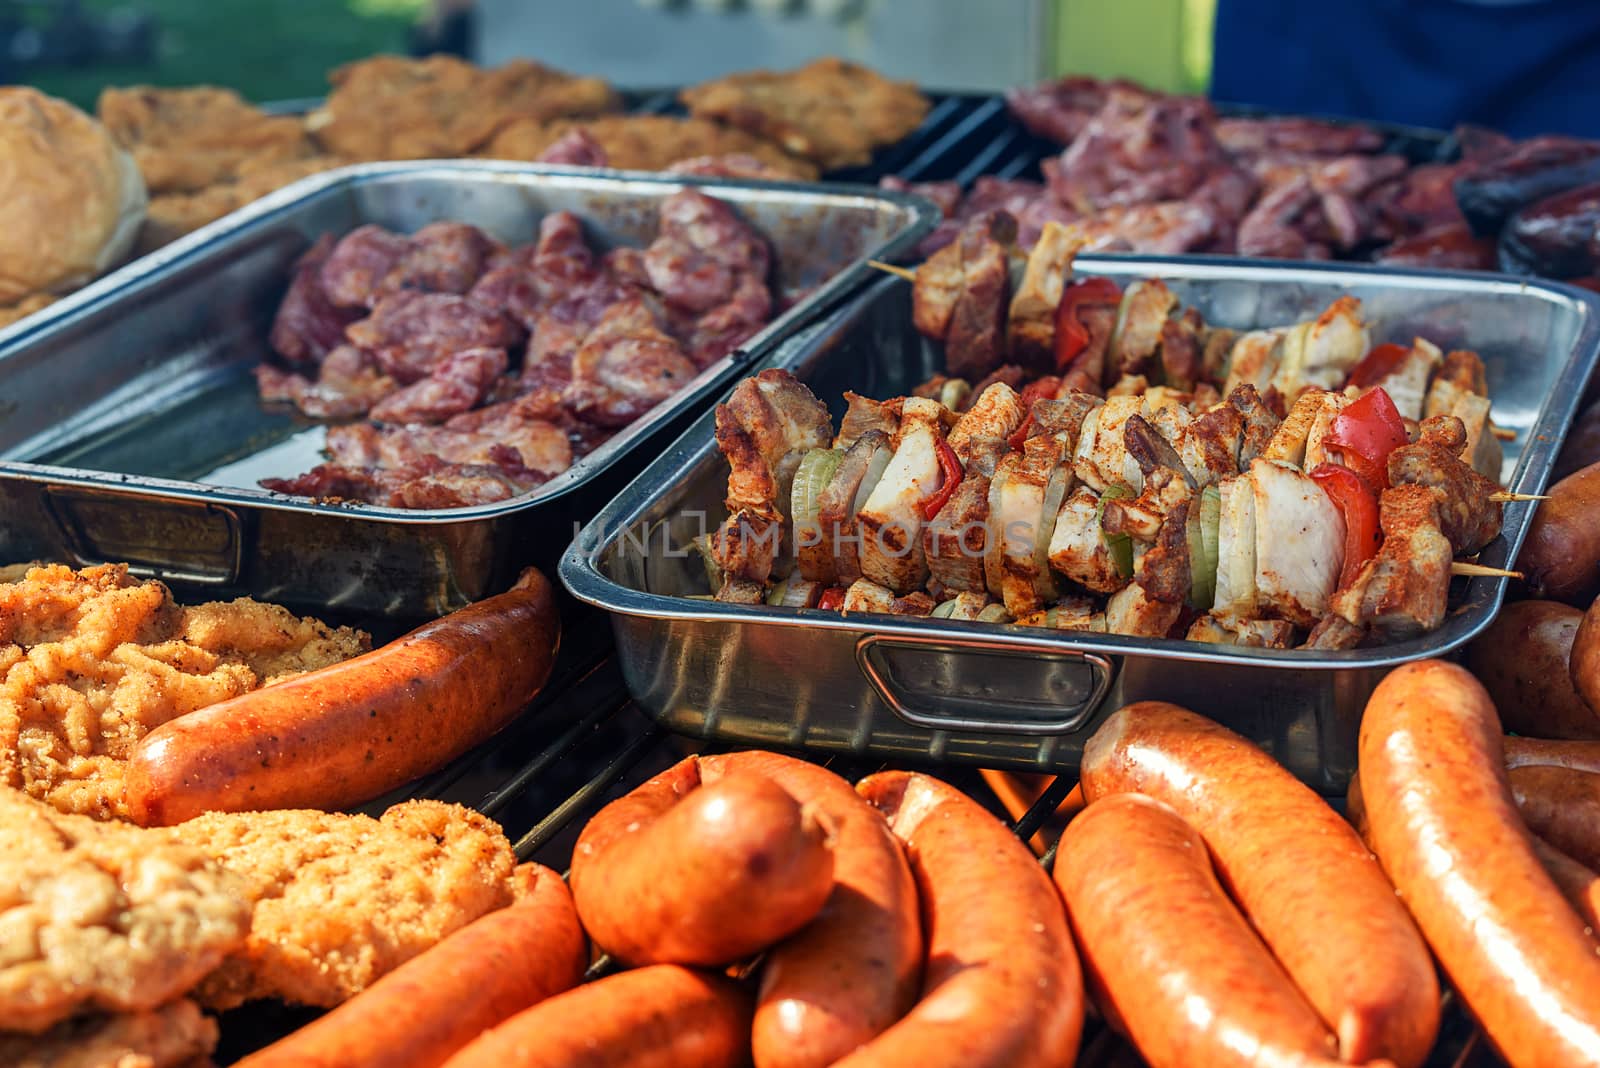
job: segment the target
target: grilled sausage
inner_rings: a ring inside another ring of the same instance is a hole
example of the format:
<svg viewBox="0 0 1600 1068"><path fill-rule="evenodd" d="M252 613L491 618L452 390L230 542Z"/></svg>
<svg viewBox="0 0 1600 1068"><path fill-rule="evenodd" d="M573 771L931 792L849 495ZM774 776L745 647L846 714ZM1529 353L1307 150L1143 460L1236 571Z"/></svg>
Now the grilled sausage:
<svg viewBox="0 0 1600 1068"><path fill-rule="evenodd" d="M1427 947L1376 862L1355 831L1317 795L1253 744L1214 722L1170 704L1145 702L1125 707L1110 717L1085 746L1080 782L1091 805L1110 794L1138 792L1166 803L1202 835L1216 860L1219 875L1296 984L1338 1038L1343 1058L1356 1063L1387 1057L1403 1067L1422 1064L1437 1032L1440 996Z"/></svg>
<svg viewBox="0 0 1600 1068"><path fill-rule="evenodd" d="M1588 405L1577 417L1562 443L1550 476L1553 481L1558 481L1583 468L1600 461L1600 400Z"/></svg>
<svg viewBox="0 0 1600 1068"><path fill-rule="evenodd" d="M154 730L137 745L126 769L127 801L132 820L144 826L170 826L205 812L305 808L333 810L356 806L437 768L495 734L522 710L549 678L559 642L560 620L549 582L530 567L509 592L485 599L427 624L370 653L177 717Z"/></svg>
<svg viewBox="0 0 1600 1068"><path fill-rule="evenodd" d="M1600 774L1600 741L1569 740L1557 741L1508 735L1503 740L1505 764L1508 769L1544 765Z"/></svg>
<svg viewBox="0 0 1600 1068"><path fill-rule="evenodd" d="M1524 571L1531 595L1586 607L1600 591L1600 525L1592 520L1600 511L1600 463L1583 468L1556 483L1547 491L1550 499L1539 503L1517 559L1517 569Z"/></svg>
<svg viewBox="0 0 1600 1068"><path fill-rule="evenodd" d="M1440 661L1419 661L1397 668L1379 684L1367 705L1360 732L1359 773L1373 847L1454 985L1500 1052L1516 1068L1600 1063L1600 963L1579 919L1538 860L1531 835L1517 813L1505 772L1500 724L1489 696L1464 668Z"/></svg>
<svg viewBox="0 0 1600 1068"><path fill-rule="evenodd" d="M956 789L926 775L885 771L859 782L857 792L881 811L906 848L921 900L927 939L927 967L920 999L907 1016L862 1048L837 1062L839 1068L945 1068L1056 1068L1073 1063L1083 1024L1082 979L1060 898L1030 851L993 817Z"/></svg>
<svg viewBox="0 0 1600 1068"><path fill-rule="evenodd" d="M283 1039L238 1063L249 1068L435 1068L490 1027L545 999L579 985L588 962L588 946L566 885L555 871L528 864L518 873L532 886L523 901L480 918L378 980L365 991Z"/></svg>
<svg viewBox="0 0 1600 1068"><path fill-rule="evenodd" d="M1600 863L1600 774L1557 767L1534 765L1509 770L1508 779L1520 813L1529 830L1575 860L1592 868Z"/></svg>
<svg viewBox="0 0 1600 1068"><path fill-rule="evenodd" d="M1600 597L1584 613L1574 636L1569 666L1570 681L1579 696L1593 708L1600 704Z"/></svg>
<svg viewBox="0 0 1600 1068"><path fill-rule="evenodd" d="M818 913L833 889L833 862L828 833L817 817L772 780L752 775L732 775L702 786L696 759L692 756L601 810L585 827L574 849L570 878L577 911L595 943L623 962L724 965L759 951L800 929Z"/></svg>
<svg viewBox="0 0 1600 1068"><path fill-rule="evenodd" d="M699 758L702 780L712 784L727 775L757 774L769 778L806 806L813 806L834 829L834 887L820 914L800 931L772 948L766 956L752 1034L756 1068L816 1068L833 1063L895 1022L913 1005L919 988L923 948L916 888L903 851L880 813L860 798L846 780L812 763L772 753L747 752Z"/></svg>
<svg viewBox="0 0 1600 1068"><path fill-rule="evenodd" d="M1565 739L1600 738L1600 718L1576 691L1569 668L1574 640L1584 613L1569 605L1557 602L1531 599L1506 605L1491 625L1468 646L1465 664L1488 690L1507 730Z"/></svg>
<svg viewBox="0 0 1600 1068"><path fill-rule="evenodd" d="M1265 1064L1336 1065L1336 1040L1217 883L1201 836L1167 805L1140 794L1121 794L1093 802L1064 832L1054 871L1092 982L1108 1016L1115 1017L1152 1068L1255 1066Z"/></svg>
<svg viewBox="0 0 1600 1068"><path fill-rule="evenodd" d="M732 980L673 965L656 965L607 977L559 995L521 1013L478 1038L446 1062L446 1068L730 1068L747 1062L749 1051L750 995Z"/></svg>

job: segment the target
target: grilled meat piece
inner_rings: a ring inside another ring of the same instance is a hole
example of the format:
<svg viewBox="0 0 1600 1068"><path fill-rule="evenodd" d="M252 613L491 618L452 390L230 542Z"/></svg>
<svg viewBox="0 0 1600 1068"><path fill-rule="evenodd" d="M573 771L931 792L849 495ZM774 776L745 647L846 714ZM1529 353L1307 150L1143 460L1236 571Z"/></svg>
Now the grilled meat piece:
<svg viewBox="0 0 1600 1068"><path fill-rule="evenodd" d="M996 383L987 387L958 419L948 433L947 442L967 471L991 476L1000 456L1005 451L1007 442L1029 414L1023 410L1021 396L1004 383Z"/></svg>
<svg viewBox="0 0 1600 1068"><path fill-rule="evenodd" d="M659 329L653 316L641 299L613 304L581 345L572 361L572 379L563 392L563 401L579 419L606 427L624 427L678 391L696 376L697 369L676 341Z"/></svg>
<svg viewBox="0 0 1600 1068"><path fill-rule="evenodd" d="M918 331L931 339L945 343L947 373L970 380L980 379L1000 366L1005 351L1007 301L1010 287L1008 249L1016 237L1015 220L1002 212L972 221L953 244L938 251L919 267L913 291L913 321Z"/></svg>
<svg viewBox="0 0 1600 1068"><path fill-rule="evenodd" d="M1181 616L1183 608L1181 602L1175 603L1159 600L1144 585L1132 581L1110 596L1106 604L1105 617L1106 630L1110 633L1142 637L1162 638L1168 635Z"/></svg>
<svg viewBox="0 0 1600 1068"><path fill-rule="evenodd" d="M327 297L321 284L321 272L334 247L333 235L324 235L296 261L290 286L275 316L269 337L273 350L292 364L318 364L334 349L343 343L345 327L360 314L354 310L337 308Z"/></svg>
<svg viewBox="0 0 1600 1068"><path fill-rule="evenodd" d="M315 382L296 372L286 372L264 362L254 369L260 399L265 402L291 401L303 414L320 419L342 419L360 415L400 387L393 378L383 373L369 355L352 345L344 344L334 349L323 359Z"/></svg>
<svg viewBox="0 0 1600 1068"><path fill-rule="evenodd" d="M845 454L833 478L818 497L818 521L824 544L833 546L833 562L837 576L843 582L852 582L861 577L861 573L856 512L870 494L882 472L881 466L874 472L875 465L886 465L892 453L890 432L878 429L865 429L846 447L835 442L834 448L845 448Z"/></svg>
<svg viewBox="0 0 1600 1068"><path fill-rule="evenodd" d="M477 227L464 223L443 221L428 224L409 236L404 249L373 289L368 302L374 302L390 294L406 291L462 295L468 292L495 257L504 255L505 249Z"/></svg>
<svg viewBox="0 0 1600 1068"><path fill-rule="evenodd" d="M405 290L379 299L370 317L350 325L346 332L351 343L372 354L381 370L404 385L427 377L438 364L453 353L472 348L510 349L521 341L521 330L503 316L490 312L460 296Z"/></svg>
<svg viewBox="0 0 1600 1068"><path fill-rule="evenodd" d="M1002 458L991 481L988 541L986 545L985 572L989 591L1003 601L1008 612L1019 617L1040 609L1059 595L1048 562L1048 552L1062 500L1071 487L1072 474L1068 461L1072 444L1065 433L1029 437L1021 453L1010 453Z"/></svg>
<svg viewBox="0 0 1600 1068"><path fill-rule="evenodd" d="M1132 82L1120 81L1108 82L1085 76L1066 76L1031 86L1014 87L1006 92L1005 99L1010 114L1034 135L1066 146L1075 141L1103 106L1113 88L1128 95L1143 94L1153 99L1156 95Z"/></svg>
<svg viewBox="0 0 1600 1068"><path fill-rule="evenodd" d="M987 587L984 563L988 542L988 527L992 470L987 473L975 469L970 470L937 515L923 528L923 550L933 581L945 590L985 594Z"/></svg>
<svg viewBox="0 0 1600 1068"><path fill-rule="evenodd" d="M1340 511L1314 481L1289 465L1256 458L1250 465L1249 478L1254 496L1255 520L1255 584L1259 605L1272 614L1303 627L1311 627L1329 611L1329 599L1336 589L1344 555L1345 525Z"/></svg>
<svg viewBox="0 0 1600 1068"><path fill-rule="evenodd" d="M663 201L660 211L660 235L644 253L644 265L653 288L671 305L693 313L707 312L732 298L741 276L751 276L764 283L770 269L770 251L763 239L722 202L688 188Z"/></svg>
<svg viewBox="0 0 1600 1068"><path fill-rule="evenodd" d="M619 169L649 171L675 170L679 173L710 173L705 170L676 170L680 164L702 165L706 160L727 161L750 159L787 180L814 181L819 175L815 164L792 155L770 140L700 118L645 114L630 114L555 121L521 119L507 123L478 155L494 159L533 161L578 130L603 150L608 166Z"/></svg>
<svg viewBox="0 0 1600 1068"><path fill-rule="evenodd" d="M847 406L846 412L841 420L838 434L833 443L833 448L848 448L869 431L878 431L891 438L897 433L900 417L900 405L895 401L879 402L847 390L844 395Z"/></svg>
<svg viewBox="0 0 1600 1068"><path fill-rule="evenodd" d="M1218 141L1227 151L1236 156L1248 156L1271 152L1293 152L1316 156L1340 156L1358 153L1375 153L1382 150L1384 139L1380 133L1359 125L1295 117L1271 117L1267 118L1225 118L1215 122L1214 133Z"/></svg>
<svg viewBox="0 0 1600 1068"><path fill-rule="evenodd" d="M1180 200L1195 190L1215 170L1233 165L1212 134L1214 116L1208 103L1195 98L1157 97L1112 88L1104 104L1080 135L1046 171L1050 187L1057 200L1083 213L1110 206Z"/></svg>
<svg viewBox="0 0 1600 1068"><path fill-rule="evenodd" d="M1374 388L1381 388L1386 391L1402 416L1413 421L1420 421L1425 415L1425 399L1430 392L1430 381L1443 360L1440 350L1425 339L1417 337L1404 357L1390 372L1370 385Z"/></svg>
<svg viewBox="0 0 1600 1068"><path fill-rule="evenodd" d="M899 593L907 593L920 587L928 574L920 532L925 521L921 511L922 502L939 488L941 476L936 447L944 437L943 418L946 409L936 401L915 397L904 400L894 455L857 517L860 536L859 555L863 577Z"/></svg>
<svg viewBox="0 0 1600 1068"><path fill-rule="evenodd" d="M1112 593L1124 586L1131 577L1120 572L1103 533L1100 500L1089 488L1080 487L1069 494L1060 510L1049 543L1048 556L1051 567L1067 578L1092 592Z"/></svg>
<svg viewBox="0 0 1600 1068"><path fill-rule="evenodd" d="M847 588L842 604L842 611L913 616L921 617L930 615L936 605L931 596L919 590L900 596L889 590L866 579L858 579Z"/></svg>
<svg viewBox="0 0 1600 1068"><path fill-rule="evenodd" d="M320 269L321 288L328 301L337 309L369 309L377 302L379 286L409 248L409 239L374 224L369 224L357 228L338 240L323 260Z"/></svg>
<svg viewBox="0 0 1600 1068"><path fill-rule="evenodd" d="M580 126L571 129L562 134L538 155L534 162L574 166L601 168L609 166L610 160L603 146L584 128Z"/></svg>
<svg viewBox="0 0 1600 1068"><path fill-rule="evenodd" d="M1503 507L1489 498L1500 489L1497 483L1481 474L1462 460L1460 455L1467 442L1465 429L1458 417L1442 415L1426 419L1421 425L1419 441L1393 450L1388 461L1388 474L1391 485L1413 484L1429 489L1435 496L1438 506L1438 525L1456 553L1469 556L1480 551L1500 533Z"/></svg>
<svg viewBox="0 0 1600 1068"><path fill-rule="evenodd" d="M1163 328L1177 305L1177 298L1164 283L1157 279L1135 281L1126 288L1118 314L1117 325L1108 353L1112 369L1117 376L1145 374L1155 368L1157 352L1163 338Z"/></svg>
<svg viewBox="0 0 1600 1068"><path fill-rule="evenodd" d="M1357 648L1366 637L1365 628L1352 624L1335 611L1324 617L1310 632L1302 648L1320 650L1340 650ZM1344 594L1341 590L1335 596L1335 606Z"/></svg>
<svg viewBox="0 0 1600 1068"><path fill-rule="evenodd" d="M482 402L498 379L507 370L507 355L502 348L472 348L449 354L429 372L429 376L387 395L369 410L370 419L382 423L405 424L423 424L438 423L468 411Z"/></svg>
<svg viewBox="0 0 1600 1068"><path fill-rule="evenodd" d="M1046 224L1028 256L1023 276L1010 305L1007 328L1010 357L1018 363L1042 371L1055 370L1055 317L1077 250L1083 242L1081 237L1058 222Z"/></svg>
<svg viewBox="0 0 1600 1068"><path fill-rule="evenodd" d="M1262 459L1290 464L1309 473L1326 459L1321 440L1330 430L1334 419L1349 402L1343 394L1314 388L1300 395L1285 419L1277 428L1261 455Z"/></svg>
<svg viewBox="0 0 1600 1068"><path fill-rule="evenodd" d="M1348 587L1339 591L1332 600L1333 611L1353 628L1360 630L1370 627L1390 639L1408 637L1438 628L1445 613L1452 556L1451 543L1440 530L1439 500L1426 488L1418 485L1399 485L1383 491L1380 498L1380 525L1385 539L1377 554L1366 562Z"/></svg>

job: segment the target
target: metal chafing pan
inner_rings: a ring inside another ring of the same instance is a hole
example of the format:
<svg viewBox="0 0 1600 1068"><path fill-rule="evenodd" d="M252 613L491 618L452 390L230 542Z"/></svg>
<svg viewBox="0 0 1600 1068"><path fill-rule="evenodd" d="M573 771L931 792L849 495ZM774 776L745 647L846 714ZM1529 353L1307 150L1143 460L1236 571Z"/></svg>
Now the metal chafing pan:
<svg viewBox="0 0 1600 1068"><path fill-rule="evenodd" d="M912 247L937 219L934 207L917 198L837 186L746 183L484 162L365 165L319 175L286 188L96 283L0 347L0 562L45 558L87 563L116 560L170 582L291 604L401 616L433 615L496 590L523 564L552 561L574 532L639 466L748 366L769 356L779 340L834 308L865 281L867 257L893 257ZM321 429L312 422L259 403L250 370L268 354L266 335L296 258L322 233L341 234L368 222L407 232L438 219L474 223L505 242L529 242L546 212L569 209L583 218L593 245L645 244L655 236L658 203L688 183L731 204L773 243L777 289L796 302L758 335L562 475L529 494L492 505L442 510L409 510L297 498L256 488L259 477L297 474L318 462Z"/></svg>
<svg viewBox="0 0 1600 1068"><path fill-rule="evenodd" d="M1446 624L1424 637L1375 648L1333 652L1257 649L947 621L729 605L683 598L706 589L699 559L683 550L692 538L722 520L727 468L717 451L708 414L589 524L563 558L559 575L575 596L610 610L628 687L643 706L675 730L739 741L1044 770L1074 768L1091 728L1124 702L1154 698L1176 701L1218 718L1263 744L1296 773L1323 790L1340 790L1355 767L1357 729L1364 702L1386 669L1401 662L1446 654L1488 625L1505 595L1503 579L1456 580ZM1159 276L1211 323L1242 328L1287 324L1314 314L1343 293L1359 296L1379 342L1424 335L1444 347L1473 347L1486 359L1496 422L1518 433L1506 447L1510 489L1531 493L1541 490L1600 348L1600 301L1578 289L1481 275L1336 266L1282 266L1197 258L1084 257L1077 272L1128 280ZM940 368L942 357L910 328L910 287L891 278L775 354L770 364L792 370L840 415L844 389L879 398L902 394ZM1504 566L1514 559L1531 517L1531 504L1507 505L1503 533L1480 557L1484 564Z"/></svg>

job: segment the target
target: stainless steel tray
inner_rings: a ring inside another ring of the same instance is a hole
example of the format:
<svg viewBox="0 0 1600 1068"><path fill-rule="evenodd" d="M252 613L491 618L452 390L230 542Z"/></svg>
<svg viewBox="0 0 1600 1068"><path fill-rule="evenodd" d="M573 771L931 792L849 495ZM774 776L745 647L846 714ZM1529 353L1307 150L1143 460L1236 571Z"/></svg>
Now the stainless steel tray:
<svg viewBox="0 0 1600 1068"><path fill-rule="evenodd" d="M94 284L0 347L0 563L42 557L76 562L123 561L164 580L293 604L399 615L432 615L493 591L525 563L552 562L574 532L663 443L750 364L769 356L779 339L830 311L866 281L868 257L892 257L912 247L936 220L936 208L917 198L839 186L748 183L486 162L363 165L320 175L286 188ZM321 429L311 422L259 404L250 370L268 353L266 335L295 259L318 236L374 223L405 232L441 218L475 223L508 243L529 241L548 211L574 210L598 247L647 243L655 234L658 202L690 183L731 204L773 243L777 288L796 302L757 336L557 478L525 496L487 506L423 511L320 502L257 489L260 476L297 474L317 462Z"/></svg>
<svg viewBox="0 0 1600 1068"><path fill-rule="evenodd" d="M681 598L706 588L698 562L681 547L722 519L727 467L716 450L708 414L589 524L563 557L559 576L578 598L610 610L628 687L643 706L675 730L737 741L977 763L993 767L1073 769L1091 728L1123 702L1156 698L1176 701L1216 717L1263 744L1301 777L1325 790L1340 790L1355 767L1357 729L1364 702L1387 668L1404 661L1446 654L1486 627L1502 603L1503 580L1459 580L1445 626L1419 639L1369 649L1335 652L1277 651L945 621L737 606ZM1387 271L1375 268L1264 265L1196 258L1095 257L1079 259L1079 272L1127 280L1158 275L1211 323L1240 327L1287 323L1314 313L1345 292L1360 296L1380 342L1423 334L1442 346L1472 346L1487 362L1496 421L1518 432L1506 448L1510 489L1532 493L1542 488L1600 348L1600 300L1578 289L1465 273ZM941 355L911 330L909 286L886 279L845 310L776 351L770 364L791 369L839 413L844 389L882 398L903 393L940 367ZM1507 505L1504 532L1480 557L1489 565L1508 565L1526 533L1531 505Z"/></svg>

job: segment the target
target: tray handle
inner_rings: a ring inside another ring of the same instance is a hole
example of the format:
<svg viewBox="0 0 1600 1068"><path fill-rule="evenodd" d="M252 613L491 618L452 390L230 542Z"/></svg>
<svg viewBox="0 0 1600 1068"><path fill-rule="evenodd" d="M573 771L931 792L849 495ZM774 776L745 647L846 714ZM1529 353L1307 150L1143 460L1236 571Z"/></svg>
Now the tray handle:
<svg viewBox="0 0 1600 1068"><path fill-rule="evenodd" d="M111 562L127 563L132 574L169 582L208 586L226 586L237 583L243 570L247 524L241 512L222 504L171 499L141 500L117 494L68 487L48 486L44 503L57 527L63 546L79 567Z"/></svg>
<svg viewBox="0 0 1600 1068"><path fill-rule="evenodd" d="M1108 693L1116 667L1108 656L1092 652L1063 649L1050 643L1009 637L1003 642L985 640L867 634L858 640L855 651L857 665L883 702L901 719L912 726L929 730L1030 735L1052 735L1070 733L1080 728L1093 714ZM914 708L901 697L898 686L878 653L896 649L909 651L962 654L971 653L1032 661L1079 662L1086 666L1092 678L1087 696L1067 707L1064 714L1056 719L1020 718L1014 711L1006 718L1007 707L1002 701L987 705L997 713L969 716Z"/></svg>

